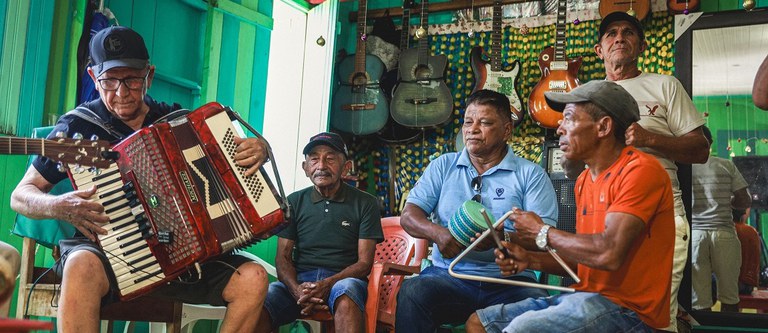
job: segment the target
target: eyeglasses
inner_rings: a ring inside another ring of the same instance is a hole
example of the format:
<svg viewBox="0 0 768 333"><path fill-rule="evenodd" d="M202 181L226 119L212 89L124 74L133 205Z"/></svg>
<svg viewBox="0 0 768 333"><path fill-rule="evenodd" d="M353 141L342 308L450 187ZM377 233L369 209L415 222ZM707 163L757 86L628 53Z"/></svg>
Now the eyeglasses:
<svg viewBox="0 0 768 333"><path fill-rule="evenodd" d="M472 189L477 193L472 197L472 200L481 203L481 197L480 193L482 186L482 176L478 175L471 180L471 185Z"/></svg>
<svg viewBox="0 0 768 333"><path fill-rule="evenodd" d="M101 88L107 91L114 91L118 90L121 84L125 85L128 89L133 90L140 90L144 88L144 85L149 74L149 72L143 77L128 77L120 79L114 78L98 79L99 84Z"/></svg>

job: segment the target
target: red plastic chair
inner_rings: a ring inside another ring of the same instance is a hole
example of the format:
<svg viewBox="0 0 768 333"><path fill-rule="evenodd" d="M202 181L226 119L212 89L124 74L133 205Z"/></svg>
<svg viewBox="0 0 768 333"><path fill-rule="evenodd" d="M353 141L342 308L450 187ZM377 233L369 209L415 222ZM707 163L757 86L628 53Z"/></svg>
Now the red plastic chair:
<svg viewBox="0 0 768 333"><path fill-rule="evenodd" d="M402 229L399 216L384 217L381 222L385 240L377 245L372 270L369 276L368 295L366 306L366 332L371 333L376 332L377 325L388 330L394 330L396 299L397 293L405 276L416 274L420 273L421 261L427 256L428 240L414 238ZM326 332L334 332L333 318L328 311L314 314L301 319L315 320L322 322Z"/></svg>
<svg viewBox="0 0 768 333"><path fill-rule="evenodd" d="M43 330L53 330L53 326L54 326L52 322L32 320L16 319L4 319L0 319L0 332L15 333L22 333Z"/></svg>

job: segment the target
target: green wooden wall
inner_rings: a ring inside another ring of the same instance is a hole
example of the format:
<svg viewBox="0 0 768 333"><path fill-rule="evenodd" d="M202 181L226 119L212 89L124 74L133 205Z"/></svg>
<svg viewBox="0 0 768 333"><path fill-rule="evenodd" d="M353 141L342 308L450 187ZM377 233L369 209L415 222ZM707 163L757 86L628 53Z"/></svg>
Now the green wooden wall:
<svg viewBox="0 0 768 333"><path fill-rule="evenodd" d="M233 108L259 131L262 127L270 38L272 26L272 0L218 0L215 8L201 0L107 0L104 5L112 10L120 24L134 28L144 37L153 64L157 65L157 73L149 94L158 100L179 103L192 110L208 101L218 101ZM29 136L33 128L52 124L57 117L75 106L76 86L79 74L76 70L76 50L83 24L86 0L24 0L0 0L0 92L0 133L6 135ZM11 193L26 169L27 157L0 155L0 198L7 203ZM20 238L11 234L15 213L5 204L0 207L0 239L20 248ZM249 250L271 262L275 260L274 242L267 242ZM50 264L49 251L41 249L38 264ZM215 324L197 326L196 331L206 332L215 329ZM299 1L300 5L306 6L306 2Z"/></svg>

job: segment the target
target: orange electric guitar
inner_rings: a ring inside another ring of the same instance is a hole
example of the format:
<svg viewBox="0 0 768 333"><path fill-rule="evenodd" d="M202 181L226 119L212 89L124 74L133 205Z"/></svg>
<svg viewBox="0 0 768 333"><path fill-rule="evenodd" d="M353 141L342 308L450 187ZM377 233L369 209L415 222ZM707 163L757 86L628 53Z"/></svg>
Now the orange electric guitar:
<svg viewBox="0 0 768 333"><path fill-rule="evenodd" d="M670 12L677 13L683 13L690 12L694 10L698 9L699 4L699 0L668 0L668 8Z"/></svg>
<svg viewBox="0 0 768 333"><path fill-rule="evenodd" d="M604 18L604 17L613 12L622 11L634 16L641 21L650 13L650 0L600 0L599 9L600 16ZM668 0L671 2L682 2L686 0Z"/></svg>
<svg viewBox="0 0 768 333"><path fill-rule="evenodd" d="M558 127L558 123L563 117L562 113L550 108L547 104L544 95L546 91L567 92L580 85L577 74L582 62L582 58L568 59L565 54L566 34L566 0L558 0L558 6L556 28L556 40L554 48L550 46L546 48L540 53L538 61L542 74L541 78L530 94L528 103L529 113L534 121L542 127L554 129Z"/></svg>

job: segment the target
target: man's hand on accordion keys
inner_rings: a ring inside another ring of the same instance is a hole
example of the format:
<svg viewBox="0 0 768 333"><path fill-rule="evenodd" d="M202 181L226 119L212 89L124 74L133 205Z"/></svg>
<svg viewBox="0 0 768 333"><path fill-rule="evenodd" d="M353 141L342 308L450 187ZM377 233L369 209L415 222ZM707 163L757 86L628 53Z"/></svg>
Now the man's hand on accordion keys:
<svg viewBox="0 0 768 333"><path fill-rule="evenodd" d="M58 219L67 221L83 234L91 240L96 242L96 234L106 235L108 231L100 226L109 222L109 218L104 212L104 208L100 203L89 200L97 191L97 187L92 187L88 189L76 190L59 196L55 206L56 216Z"/></svg>
<svg viewBox="0 0 768 333"><path fill-rule="evenodd" d="M246 176L250 176L256 173L259 169L268 159L268 147L265 141L257 138L240 138L235 136L234 141L237 145L236 152L234 156L235 163L239 166L249 168L244 174Z"/></svg>

